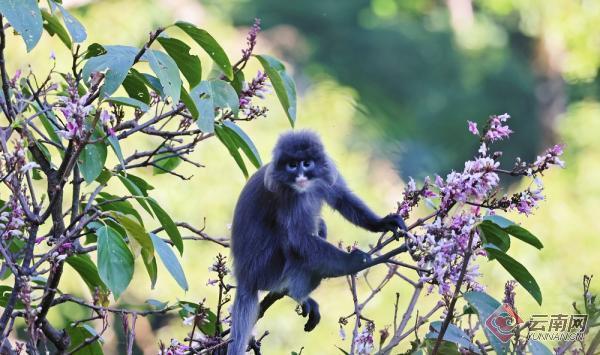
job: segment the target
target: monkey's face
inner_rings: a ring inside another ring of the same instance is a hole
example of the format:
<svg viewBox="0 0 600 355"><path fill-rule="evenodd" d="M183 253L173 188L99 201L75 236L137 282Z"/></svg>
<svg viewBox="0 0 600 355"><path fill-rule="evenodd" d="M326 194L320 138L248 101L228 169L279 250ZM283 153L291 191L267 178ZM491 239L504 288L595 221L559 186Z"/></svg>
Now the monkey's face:
<svg viewBox="0 0 600 355"><path fill-rule="evenodd" d="M328 160L322 145L317 137L312 133L304 131L290 133L282 137L274 150L273 169L270 173L270 179L281 186L287 187L298 193L306 193L331 180L331 170L328 164Z"/></svg>

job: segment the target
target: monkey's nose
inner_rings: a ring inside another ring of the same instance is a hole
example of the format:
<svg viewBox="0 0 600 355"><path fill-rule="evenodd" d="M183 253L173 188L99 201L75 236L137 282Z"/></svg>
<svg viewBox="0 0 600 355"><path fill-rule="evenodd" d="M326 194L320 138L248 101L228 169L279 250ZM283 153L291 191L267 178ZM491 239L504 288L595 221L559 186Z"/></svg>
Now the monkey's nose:
<svg viewBox="0 0 600 355"><path fill-rule="evenodd" d="M299 175L301 176L296 177L295 182L296 180L296 184L297 184L301 187L305 187L308 183L308 178L303 175Z"/></svg>

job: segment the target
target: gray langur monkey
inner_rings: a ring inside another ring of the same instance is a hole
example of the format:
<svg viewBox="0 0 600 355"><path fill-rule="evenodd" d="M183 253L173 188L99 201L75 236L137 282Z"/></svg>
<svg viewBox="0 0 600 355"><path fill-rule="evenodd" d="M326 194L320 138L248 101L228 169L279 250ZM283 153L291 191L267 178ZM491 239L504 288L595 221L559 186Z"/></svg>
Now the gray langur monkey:
<svg viewBox="0 0 600 355"><path fill-rule="evenodd" d="M373 232L407 230L403 220L397 213L381 218L365 205L348 187L325 152L319 137L311 131L297 131L281 135L274 149L272 162L259 169L248 181L242 191L236 206L232 227L232 251L237 288L232 312L231 341L228 347L227 355L245 354L251 332L258 315L258 291L272 291L267 297L290 296L302 306L302 315L308 318L304 330L310 332L320 321L318 303L308 296L319 284L322 279L352 274L362 270L371 260L370 255L357 249L347 253L326 241L326 225L320 217L322 207L325 202L352 223Z"/></svg>

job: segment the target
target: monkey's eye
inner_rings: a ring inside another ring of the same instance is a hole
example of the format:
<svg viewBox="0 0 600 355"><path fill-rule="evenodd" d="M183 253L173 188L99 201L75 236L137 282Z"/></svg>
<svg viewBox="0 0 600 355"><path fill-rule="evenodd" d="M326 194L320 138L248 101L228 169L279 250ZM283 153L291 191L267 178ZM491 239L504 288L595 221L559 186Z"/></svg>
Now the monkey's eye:
<svg viewBox="0 0 600 355"><path fill-rule="evenodd" d="M302 168L303 166L304 170L308 170L306 171L313 169L315 164L313 160L307 160L302 162Z"/></svg>
<svg viewBox="0 0 600 355"><path fill-rule="evenodd" d="M296 162L288 162L286 165L286 170L290 172L294 172L296 171L298 167L298 163Z"/></svg>

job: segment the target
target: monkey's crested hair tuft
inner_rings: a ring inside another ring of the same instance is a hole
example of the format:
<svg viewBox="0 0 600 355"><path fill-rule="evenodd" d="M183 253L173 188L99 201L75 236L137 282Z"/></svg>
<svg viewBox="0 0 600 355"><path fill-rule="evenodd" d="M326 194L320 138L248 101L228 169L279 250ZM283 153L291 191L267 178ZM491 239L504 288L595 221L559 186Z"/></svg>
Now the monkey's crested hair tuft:
<svg viewBox="0 0 600 355"><path fill-rule="evenodd" d="M324 148L320 138L314 131L306 130L301 130L297 131L291 131L281 135L273 151L273 161L277 163L282 160L291 159L302 159L306 158L319 159L325 159Z"/></svg>

